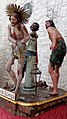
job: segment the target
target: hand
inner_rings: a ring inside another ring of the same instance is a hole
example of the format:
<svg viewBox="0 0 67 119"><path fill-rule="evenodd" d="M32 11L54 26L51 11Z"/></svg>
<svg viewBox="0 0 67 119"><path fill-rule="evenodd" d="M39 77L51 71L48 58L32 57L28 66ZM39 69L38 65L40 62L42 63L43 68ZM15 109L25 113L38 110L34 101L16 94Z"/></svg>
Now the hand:
<svg viewBox="0 0 67 119"><path fill-rule="evenodd" d="M17 45L17 41L15 41L15 45Z"/></svg>
<svg viewBox="0 0 67 119"><path fill-rule="evenodd" d="M13 44L11 45L14 50L16 48L16 44Z"/></svg>
<svg viewBox="0 0 67 119"><path fill-rule="evenodd" d="M54 50L53 51L57 49L57 46L55 46L51 45L50 48L50 50Z"/></svg>
<svg viewBox="0 0 67 119"><path fill-rule="evenodd" d="M50 47L50 50L52 50L52 44Z"/></svg>
<svg viewBox="0 0 67 119"><path fill-rule="evenodd" d="M20 41L20 43L25 44L25 41Z"/></svg>

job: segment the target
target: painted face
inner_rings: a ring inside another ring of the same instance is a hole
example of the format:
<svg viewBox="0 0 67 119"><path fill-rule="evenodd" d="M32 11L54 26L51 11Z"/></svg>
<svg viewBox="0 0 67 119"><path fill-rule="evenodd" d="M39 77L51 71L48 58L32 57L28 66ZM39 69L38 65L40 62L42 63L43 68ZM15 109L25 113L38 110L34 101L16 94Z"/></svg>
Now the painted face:
<svg viewBox="0 0 67 119"><path fill-rule="evenodd" d="M30 28L32 31L36 31L38 28L37 24L35 23L33 23L30 27Z"/></svg>
<svg viewBox="0 0 67 119"><path fill-rule="evenodd" d="M17 18L16 18L13 16L11 16L10 22L11 20L11 25L14 26L17 24Z"/></svg>
<svg viewBox="0 0 67 119"><path fill-rule="evenodd" d="M33 23L30 27L32 31L33 30L36 28L36 24Z"/></svg>
<svg viewBox="0 0 67 119"><path fill-rule="evenodd" d="M45 24L46 29L51 26L50 22L48 21L46 21Z"/></svg>

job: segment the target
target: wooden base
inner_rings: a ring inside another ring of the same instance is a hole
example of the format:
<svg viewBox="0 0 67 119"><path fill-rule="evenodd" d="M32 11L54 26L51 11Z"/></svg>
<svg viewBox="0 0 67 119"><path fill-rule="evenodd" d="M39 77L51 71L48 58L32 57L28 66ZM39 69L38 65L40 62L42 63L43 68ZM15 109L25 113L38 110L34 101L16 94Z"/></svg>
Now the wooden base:
<svg viewBox="0 0 67 119"><path fill-rule="evenodd" d="M49 90L48 88L40 87L39 87L37 91L37 94L33 93L35 92L31 93L26 91L25 93L23 90L22 94L18 94L20 95L14 100L5 96L1 94L0 95L0 107L4 108L8 111L12 113L12 114L25 116L27 117L31 117L36 116L43 112L47 111L53 108L56 108L58 106L63 105L67 103L67 94L65 90L61 89L59 89L59 95L54 97L55 96L50 96L49 94Z"/></svg>

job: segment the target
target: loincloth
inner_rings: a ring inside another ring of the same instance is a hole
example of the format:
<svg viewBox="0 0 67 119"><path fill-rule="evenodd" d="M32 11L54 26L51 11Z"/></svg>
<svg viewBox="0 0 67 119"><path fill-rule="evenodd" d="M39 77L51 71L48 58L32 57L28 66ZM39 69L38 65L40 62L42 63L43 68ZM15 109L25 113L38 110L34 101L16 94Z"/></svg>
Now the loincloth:
<svg viewBox="0 0 67 119"><path fill-rule="evenodd" d="M58 65L59 68L62 64L64 57L66 54L66 45L64 41L64 40L61 39L58 43L58 47L54 52L53 50L50 56L50 63L53 68L55 65Z"/></svg>
<svg viewBox="0 0 67 119"><path fill-rule="evenodd" d="M24 64L28 64L26 63L34 56L36 56L36 52L31 51L27 50L25 56Z"/></svg>
<svg viewBox="0 0 67 119"><path fill-rule="evenodd" d="M12 46L12 54L14 54L14 56L18 59L25 57L26 49L26 45L21 43L17 43L19 44L15 47L17 48L13 48Z"/></svg>

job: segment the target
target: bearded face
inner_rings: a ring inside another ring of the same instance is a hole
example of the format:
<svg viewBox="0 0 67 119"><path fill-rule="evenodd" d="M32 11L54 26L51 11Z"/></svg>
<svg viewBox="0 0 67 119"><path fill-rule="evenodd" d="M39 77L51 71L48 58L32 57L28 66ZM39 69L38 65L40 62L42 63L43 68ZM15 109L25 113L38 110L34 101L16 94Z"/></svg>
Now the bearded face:
<svg viewBox="0 0 67 119"><path fill-rule="evenodd" d="M46 29L51 26L50 22L48 21L46 21L45 25Z"/></svg>
<svg viewBox="0 0 67 119"><path fill-rule="evenodd" d="M13 16L11 16L10 21L12 26L15 26L16 25L18 20L16 20L18 19Z"/></svg>

